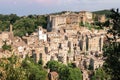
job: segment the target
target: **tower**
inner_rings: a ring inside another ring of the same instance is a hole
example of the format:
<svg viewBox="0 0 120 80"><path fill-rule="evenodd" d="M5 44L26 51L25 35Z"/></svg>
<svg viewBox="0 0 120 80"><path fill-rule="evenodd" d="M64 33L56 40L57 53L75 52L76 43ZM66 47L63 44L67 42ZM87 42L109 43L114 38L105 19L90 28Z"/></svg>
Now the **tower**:
<svg viewBox="0 0 120 80"><path fill-rule="evenodd" d="M13 30L12 32L13 27L11 23L10 25L9 33L9 37L12 41L14 37Z"/></svg>
<svg viewBox="0 0 120 80"><path fill-rule="evenodd" d="M12 33L12 28L13 28L11 24L10 25L10 33Z"/></svg>
<svg viewBox="0 0 120 80"><path fill-rule="evenodd" d="M41 40L46 41L47 39L47 35L43 33L43 30L41 26L39 26L38 35L39 40Z"/></svg>

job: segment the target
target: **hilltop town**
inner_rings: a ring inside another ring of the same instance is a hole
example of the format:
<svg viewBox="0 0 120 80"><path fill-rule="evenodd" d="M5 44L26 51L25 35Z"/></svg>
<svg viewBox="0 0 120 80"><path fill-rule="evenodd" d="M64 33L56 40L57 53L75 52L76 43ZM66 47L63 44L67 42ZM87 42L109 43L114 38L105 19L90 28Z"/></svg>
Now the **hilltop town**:
<svg viewBox="0 0 120 80"><path fill-rule="evenodd" d="M84 25L87 23L89 25L93 23L94 22L92 13L87 11L82 11L78 13L70 12L66 12L62 14L59 14L49 15L47 21L47 29L43 29L42 26L39 26L36 32L34 32L30 35L26 34L27 35L22 37L14 36L13 31L13 25L10 25L10 31L6 32L2 32L0 35L0 58L6 57L10 57L12 52L13 53L19 56L24 59L26 55L32 56L37 63L40 60L44 61L43 62L43 66L45 66L48 61L53 60L58 61L66 65L69 63L74 63L77 67L81 69L83 74L83 80L90 80L89 75L90 75L89 71L90 67L92 70L95 70L103 65L104 61L103 56L103 52L102 50L105 38L106 32L106 30L104 29L97 29L91 28L90 30L87 26L81 26ZM3 50L3 45L11 45L12 50ZM102 15L97 19L101 22L105 22L105 20L106 20L104 15ZM55 80L57 79L53 79L51 80Z"/></svg>

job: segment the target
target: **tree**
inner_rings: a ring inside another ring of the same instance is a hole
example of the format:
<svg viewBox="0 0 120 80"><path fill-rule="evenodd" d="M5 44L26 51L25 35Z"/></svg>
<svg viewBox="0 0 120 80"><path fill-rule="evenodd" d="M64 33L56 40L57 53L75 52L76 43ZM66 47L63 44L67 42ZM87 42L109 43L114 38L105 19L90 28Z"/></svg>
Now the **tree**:
<svg viewBox="0 0 120 80"><path fill-rule="evenodd" d="M108 33L109 34L113 36L111 37L107 36L107 42L104 46L103 50L104 54L105 59L106 57L104 65L104 69L106 72L107 73L110 75L112 80L120 80L120 42L118 41L117 41L120 37L120 14L118 9L116 10L112 9L111 12L112 12L110 16L111 20L107 23L110 23L109 27L107 28L109 28Z"/></svg>
<svg viewBox="0 0 120 80"><path fill-rule="evenodd" d="M42 68L42 66L36 63L34 63L34 62L31 58L27 57L22 61L21 58L17 57L19 56L12 55L11 57L7 58L1 58L0 61L0 80L46 80L47 76L47 72L46 70Z"/></svg>
<svg viewBox="0 0 120 80"><path fill-rule="evenodd" d="M71 67L65 65L60 67L58 72L59 74L59 79L64 80L82 80L82 75L81 70L75 67L71 66Z"/></svg>
<svg viewBox="0 0 120 80"><path fill-rule="evenodd" d="M45 29L47 29L47 17L46 17L42 15L43 16L37 16L35 23L37 26L41 26Z"/></svg>
<svg viewBox="0 0 120 80"><path fill-rule="evenodd" d="M80 69L78 68L73 64L65 65L59 62L55 61L49 61L46 66L48 67L46 68L48 68L52 71L54 71L58 72L59 75L59 79L62 80L82 80L82 74Z"/></svg>
<svg viewBox="0 0 120 80"><path fill-rule="evenodd" d="M0 14L0 31L8 31L9 29L9 25L12 24L13 25L13 29L15 36L20 36L21 37L26 35L27 34L25 33L30 34L35 31L38 27L39 26L41 26L46 29L47 27L47 16L43 15L31 15L20 17L15 14L5 15Z"/></svg>
<svg viewBox="0 0 120 80"><path fill-rule="evenodd" d="M7 30L8 32L9 29L10 21L0 21L0 31L6 31Z"/></svg>
<svg viewBox="0 0 120 80"><path fill-rule="evenodd" d="M50 71L54 71L58 72L59 66L60 68L60 63L56 61L53 60L49 61L48 61L46 65L48 69L49 67ZM62 65L62 64L61 63L61 65Z"/></svg>
<svg viewBox="0 0 120 80"><path fill-rule="evenodd" d="M95 70L93 77L92 75L92 80L108 80L109 78L109 77L105 72L103 69L104 68L97 68L99 69Z"/></svg>
<svg viewBox="0 0 120 80"><path fill-rule="evenodd" d="M2 45L2 48L4 51L7 50L11 51L12 50L11 45L7 45L5 40L3 47Z"/></svg>
<svg viewBox="0 0 120 80"><path fill-rule="evenodd" d="M5 15L0 14L0 30L3 31L9 30L9 25L14 23L21 18L19 17L15 14Z"/></svg>
<svg viewBox="0 0 120 80"><path fill-rule="evenodd" d="M9 58L1 58L0 61L1 64L0 65L1 70L0 71L0 79L3 80L26 80L26 77L24 73L25 73L24 69L19 66L21 66L20 63L19 58L14 55L13 55Z"/></svg>
<svg viewBox="0 0 120 80"><path fill-rule="evenodd" d="M21 37L26 35L26 33L31 34L34 30L35 32L34 20L33 20L29 18L25 18L21 19L15 22L13 26L13 28L15 36L20 36Z"/></svg>
<svg viewBox="0 0 120 80"><path fill-rule="evenodd" d="M47 71L41 67L43 66L41 65L33 62L35 61L31 59L32 58L26 57L24 61L23 59L22 66L22 68L26 69L25 70L26 75L28 80L46 80L47 75Z"/></svg>
<svg viewBox="0 0 120 80"><path fill-rule="evenodd" d="M106 59L104 65L104 69L110 76L111 74L111 78L115 80L119 80L120 78L120 74L119 76L120 72L120 43L114 42L109 44L108 44L104 46L104 57L106 57Z"/></svg>
<svg viewBox="0 0 120 80"><path fill-rule="evenodd" d="M39 59L38 64L43 65L43 60L41 59Z"/></svg>

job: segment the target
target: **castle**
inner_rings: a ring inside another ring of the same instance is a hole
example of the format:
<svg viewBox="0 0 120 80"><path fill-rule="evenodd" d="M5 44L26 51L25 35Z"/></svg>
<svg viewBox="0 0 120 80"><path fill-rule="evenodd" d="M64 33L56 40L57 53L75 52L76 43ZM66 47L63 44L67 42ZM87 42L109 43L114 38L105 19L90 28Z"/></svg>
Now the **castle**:
<svg viewBox="0 0 120 80"><path fill-rule="evenodd" d="M62 27L71 26L79 26L79 25L82 21L83 25L85 22L90 23L94 22L93 21L92 13L87 11L82 11L78 13L71 12L67 12L63 14L57 15L50 15L48 18L47 30L49 31L54 30L56 30Z"/></svg>

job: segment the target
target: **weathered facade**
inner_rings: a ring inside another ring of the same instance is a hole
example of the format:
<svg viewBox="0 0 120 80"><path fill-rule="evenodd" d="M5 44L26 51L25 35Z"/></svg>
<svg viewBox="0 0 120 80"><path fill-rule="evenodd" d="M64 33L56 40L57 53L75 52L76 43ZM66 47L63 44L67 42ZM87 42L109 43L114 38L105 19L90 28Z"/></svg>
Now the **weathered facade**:
<svg viewBox="0 0 120 80"><path fill-rule="evenodd" d="M82 12L77 13L79 14L71 12L68 13L68 12L64 14L58 15L51 15L48 17L48 21L47 28L48 31L57 30L62 27L71 26L79 26L79 25L81 22L86 23L87 22L88 23L92 23L93 21L92 17L92 13L87 11L80 11Z"/></svg>

